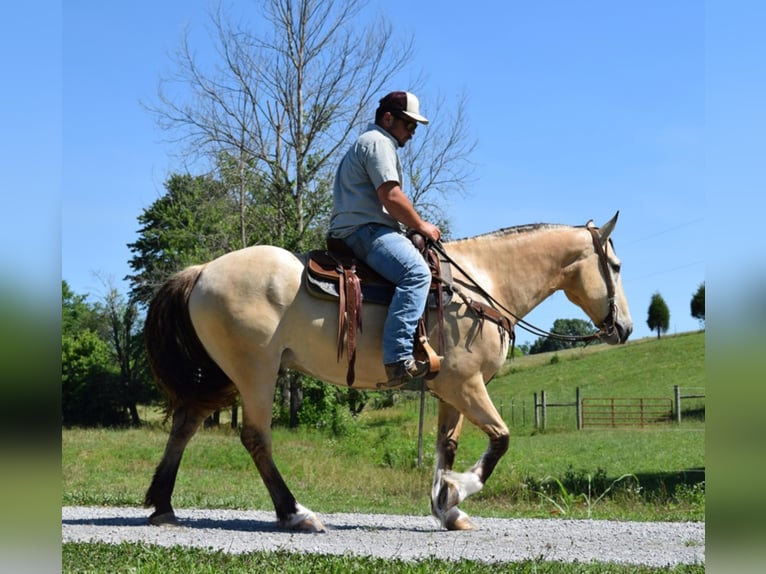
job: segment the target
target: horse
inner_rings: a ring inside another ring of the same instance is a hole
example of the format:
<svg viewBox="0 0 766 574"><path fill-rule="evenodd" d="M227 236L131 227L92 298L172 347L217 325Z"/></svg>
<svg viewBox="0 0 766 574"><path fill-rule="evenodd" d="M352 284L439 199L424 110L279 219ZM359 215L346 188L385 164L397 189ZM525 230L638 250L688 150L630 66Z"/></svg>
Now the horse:
<svg viewBox="0 0 766 574"><path fill-rule="evenodd" d="M203 421L214 411L231 405L239 394L243 411L240 440L250 454L274 504L279 528L322 533L326 528L316 513L298 503L272 459L271 421L276 382L280 369L293 369L329 383L345 386L347 365L337 355L338 303L310 295L305 284L306 256L273 246L257 245L228 253L207 263L186 268L170 277L151 300L145 324L145 340L154 377L168 394L171 425L165 450L144 498L145 507L155 507L148 522L157 525L178 523L170 500L184 449ZM632 322L620 275L620 263L610 237L620 213L598 228L590 220L586 225L534 224L511 227L441 244L454 263L452 287L460 294L443 309L441 367L436 377L426 381L427 390L439 400L434 476L430 493L431 513L446 530L475 530L475 524L458 505L471 495L481 490L509 446L509 430L489 397L486 386L507 359L514 326L536 306L559 289L599 327L598 337L608 344L624 343L632 332ZM356 389L375 390L386 379L382 359L382 326L388 309L384 304L363 304L364 330L357 334ZM468 471L452 470L464 417L488 436L488 448ZM429 321L428 338L438 337L436 321ZM484 310L494 311L496 328L485 327L492 314Z"/></svg>

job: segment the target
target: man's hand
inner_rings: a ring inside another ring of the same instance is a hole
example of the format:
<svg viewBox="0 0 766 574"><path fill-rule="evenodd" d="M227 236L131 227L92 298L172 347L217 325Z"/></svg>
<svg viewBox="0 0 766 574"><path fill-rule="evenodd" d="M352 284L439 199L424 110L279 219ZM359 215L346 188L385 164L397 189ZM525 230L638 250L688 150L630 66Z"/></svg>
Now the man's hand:
<svg viewBox="0 0 766 574"><path fill-rule="evenodd" d="M435 242L439 241L441 234L439 228L433 224L423 221L421 226L415 230L417 231L432 241Z"/></svg>

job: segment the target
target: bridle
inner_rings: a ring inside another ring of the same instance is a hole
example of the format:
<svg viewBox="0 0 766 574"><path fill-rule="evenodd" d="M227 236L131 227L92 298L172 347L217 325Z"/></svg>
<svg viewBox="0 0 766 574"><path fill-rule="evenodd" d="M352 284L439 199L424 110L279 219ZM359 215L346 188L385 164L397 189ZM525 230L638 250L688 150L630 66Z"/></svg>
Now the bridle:
<svg viewBox="0 0 766 574"><path fill-rule="evenodd" d="M588 227L604 278L606 286L609 305L609 311L604 320L597 326L599 331L590 335L562 335L544 330L527 322L503 305L484 289L463 269L446 252L440 242L429 242L432 247L447 261L461 273L481 295L515 320L515 324L533 335L571 342L589 342L606 337L611 337L616 329L616 317L618 312L615 300L615 285L609 269L609 264L607 254L596 228ZM463 293L460 287L451 282L448 286L470 306L471 299ZM507 320L508 324L513 325L511 321Z"/></svg>
<svg viewBox="0 0 766 574"><path fill-rule="evenodd" d="M591 234L595 250L598 256L606 286L609 305L609 311L603 322L598 326L599 330L595 335L599 338L604 337L611 337L616 329L616 317L618 312L615 300L615 289L613 277L610 272L608 259L605 247L602 244L597 230L589 226L588 230Z"/></svg>

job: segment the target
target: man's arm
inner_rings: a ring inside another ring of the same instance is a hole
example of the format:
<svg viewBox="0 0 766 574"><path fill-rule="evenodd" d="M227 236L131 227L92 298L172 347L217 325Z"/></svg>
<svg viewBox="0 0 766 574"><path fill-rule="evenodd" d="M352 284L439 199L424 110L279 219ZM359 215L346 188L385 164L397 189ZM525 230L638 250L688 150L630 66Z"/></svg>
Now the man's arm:
<svg viewBox="0 0 766 574"><path fill-rule="evenodd" d="M390 215L407 227L415 230L434 241L440 240L440 230L434 225L423 220L418 214L398 182L394 181L390 181L382 184L377 190L377 196Z"/></svg>

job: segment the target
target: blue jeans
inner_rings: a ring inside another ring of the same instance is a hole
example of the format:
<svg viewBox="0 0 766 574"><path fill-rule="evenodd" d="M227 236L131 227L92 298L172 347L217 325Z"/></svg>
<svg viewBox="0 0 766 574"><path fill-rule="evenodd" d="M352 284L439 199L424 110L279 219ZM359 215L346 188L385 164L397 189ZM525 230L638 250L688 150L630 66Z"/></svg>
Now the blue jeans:
<svg viewBox="0 0 766 574"><path fill-rule="evenodd" d="M344 238L344 242L353 250L356 255L378 273L396 286L384 325L383 338L383 363L388 364L412 358L414 338L418 321L425 309L431 280L431 271L423 257L408 238L401 233L389 227L376 224L368 224L360 227L350 235Z"/></svg>

